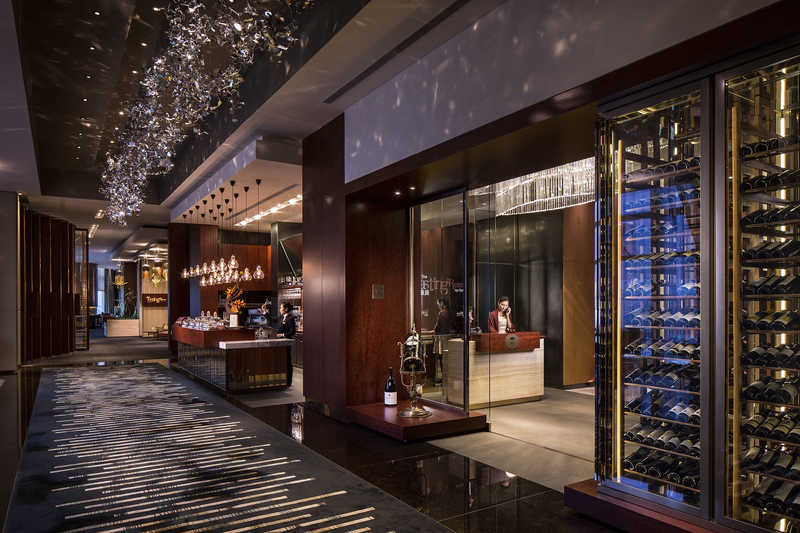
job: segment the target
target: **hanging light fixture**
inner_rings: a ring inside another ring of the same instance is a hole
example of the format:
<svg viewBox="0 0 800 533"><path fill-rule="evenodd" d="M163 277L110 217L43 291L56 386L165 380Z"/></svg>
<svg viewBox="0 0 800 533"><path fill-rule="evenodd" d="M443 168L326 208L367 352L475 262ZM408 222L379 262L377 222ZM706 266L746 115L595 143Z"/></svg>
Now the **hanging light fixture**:
<svg viewBox="0 0 800 533"><path fill-rule="evenodd" d="M236 204L236 200L238 197L238 193L235 193L235 180L230 180L233 199L234 201L233 208L229 208L229 223L232 229L233 220L232 219L232 213L235 209ZM238 269L239 265L235 255L232 252L228 265L230 269Z"/></svg>
<svg viewBox="0 0 800 533"><path fill-rule="evenodd" d="M202 287L206 287L208 284L206 276L205 275L201 278L200 282L200 286Z"/></svg>
<svg viewBox="0 0 800 533"><path fill-rule="evenodd" d="M258 280L263 280L265 276L260 264L257 264L256 268L252 275L253 279ZM257 185L257 201L256 208L258 209L260 202L260 184L262 180L260 178L255 180ZM257 231L260 235L260 217L258 217L257 227Z"/></svg>
<svg viewBox="0 0 800 533"><path fill-rule="evenodd" d="M245 266L241 279L244 281L251 281L253 278L247 266Z"/></svg>

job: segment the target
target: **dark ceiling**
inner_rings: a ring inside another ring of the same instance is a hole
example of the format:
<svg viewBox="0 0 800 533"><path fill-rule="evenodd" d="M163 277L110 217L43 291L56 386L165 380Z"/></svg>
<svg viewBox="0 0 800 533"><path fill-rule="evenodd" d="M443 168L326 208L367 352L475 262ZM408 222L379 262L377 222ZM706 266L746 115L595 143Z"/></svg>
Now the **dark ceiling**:
<svg viewBox="0 0 800 533"><path fill-rule="evenodd" d="M122 129L126 116L121 104L138 93L138 79L153 55L157 53L165 19L163 10L169 0L61 0L49 1L13 0L41 187L43 195L101 198L98 188L105 153L114 147L116 128Z"/></svg>
<svg viewBox="0 0 800 533"><path fill-rule="evenodd" d="M138 94L140 77L148 64L164 44L165 12L170 0L13 0L42 195L103 199L98 190L106 153L113 149L116 136L124 127L128 102ZM209 134L190 137L179 150L172 174L151 177L146 199L147 203L160 203L251 114L281 86L365 4L368 0L338 0L334 2L319 1L298 20L300 40L277 63L262 55L249 69L240 88L241 106L233 111L224 106L210 117L203 128ZM248 0L257 3L267 3L275 0ZM210 8L216 0L204 2Z"/></svg>

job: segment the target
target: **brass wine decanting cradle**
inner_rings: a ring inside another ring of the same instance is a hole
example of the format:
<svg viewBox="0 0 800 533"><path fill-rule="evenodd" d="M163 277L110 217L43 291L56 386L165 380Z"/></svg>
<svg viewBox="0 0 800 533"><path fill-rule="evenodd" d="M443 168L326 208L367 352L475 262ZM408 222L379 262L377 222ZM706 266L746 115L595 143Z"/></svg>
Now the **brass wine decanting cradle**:
<svg viewBox="0 0 800 533"><path fill-rule="evenodd" d="M414 325L412 325L412 330L407 336L404 342L398 342L400 349L400 357L401 361L400 370L401 383L409 392L411 403L409 407L401 410L397 415L408 418L419 418L431 416L432 412L427 408L418 406L418 401L422 395L422 385L416 383L416 376L419 372L424 375L426 371L424 360L420 355L420 349L421 345L419 335L416 331ZM406 385L405 378L409 377L410 383Z"/></svg>

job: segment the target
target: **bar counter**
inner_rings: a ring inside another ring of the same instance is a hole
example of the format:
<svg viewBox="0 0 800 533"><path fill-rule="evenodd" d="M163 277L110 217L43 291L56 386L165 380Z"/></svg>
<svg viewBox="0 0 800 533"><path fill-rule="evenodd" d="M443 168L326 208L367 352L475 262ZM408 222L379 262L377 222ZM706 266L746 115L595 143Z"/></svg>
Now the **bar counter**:
<svg viewBox="0 0 800 533"><path fill-rule="evenodd" d="M227 392L243 392L284 388L290 385L287 378L287 365L295 340L287 339L256 339L255 330L244 328L234 328L214 329L206 331L183 327L176 324L173 328L173 338L177 341L178 351L177 366L193 376Z"/></svg>

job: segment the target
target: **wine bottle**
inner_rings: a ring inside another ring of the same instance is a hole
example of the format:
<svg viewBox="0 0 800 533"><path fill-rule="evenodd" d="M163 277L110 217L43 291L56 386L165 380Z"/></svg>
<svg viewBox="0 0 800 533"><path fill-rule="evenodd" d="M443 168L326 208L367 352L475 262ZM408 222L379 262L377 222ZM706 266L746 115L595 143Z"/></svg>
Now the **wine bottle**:
<svg viewBox="0 0 800 533"><path fill-rule="evenodd" d="M701 421L701 408L699 408L694 411L694 413L689 416L688 421L688 422L693 424L700 425Z"/></svg>
<svg viewBox="0 0 800 533"><path fill-rule="evenodd" d="M641 423L638 423L632 427L624 433L624 439L631 441L634 439L634 435L640 431L643 427L645 425Z"/></svg>
<svg viewBox="0 0 800 533"><path fill-rule="evenodd" d="M775 490L770 492L764 506L769 511L780 513L784 513L788 508L793 497L796 493L796 484L789 481L785 481Z"/></svg>
<svg viewBox="0 0 800 533"><path fill-rule="evenodd" d="M639 448L634 452L623 460L623 468L630 470L635 470L636 466L643 460L648 456L649 450L643 448Z"/></svg>
<svg viewBox="0 0 800 533"><path fill-rule="evenodd" d="M741 429L742 433L749 435L753 435L756 431L759 426L763 423L766 417L760 413L756 413L746 421L742 424Z"/></svg>
<svg viewBox="0 0 800 533"><path fill-rule="evenodd" d="M791 454L785 452L781 452L778 457L774 464L770 469L769 473L780 476L785 477L788 473L791 466L794 460L794 456Z"/></svg>
<svg viewBox="0 0 800 533"><path fill-rule="evenodd" d="M388 371L388 376L385 384L384 395L384 404L387 406L397 406L397 390L395 382L393 378L393 369L391 366Z"/></svg>
<svg viewBox="0 0 800 533"><path fill-rule="evenodd" d="M647 474L653 477L660 478L665 478L668 473L675 467L678 462L678 458L671 456L664 456L658 461L651 465L648 469Z"/></svg>
<svg viewBox="0 0 800 533"><path fill-rule="evenodd" d="M748 468L756 464L762 452L761 448L757 446L751 446L742 458L740 462L741 466L745 468Z"/></svg>

